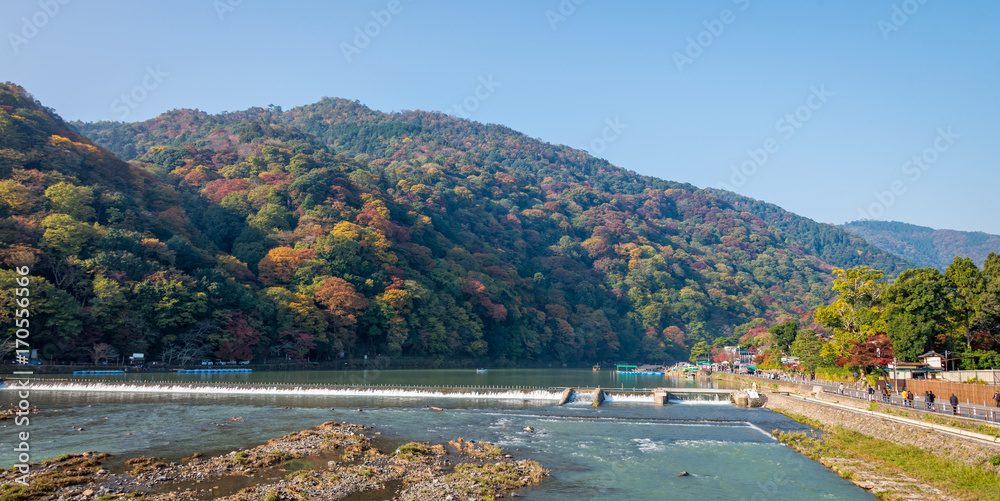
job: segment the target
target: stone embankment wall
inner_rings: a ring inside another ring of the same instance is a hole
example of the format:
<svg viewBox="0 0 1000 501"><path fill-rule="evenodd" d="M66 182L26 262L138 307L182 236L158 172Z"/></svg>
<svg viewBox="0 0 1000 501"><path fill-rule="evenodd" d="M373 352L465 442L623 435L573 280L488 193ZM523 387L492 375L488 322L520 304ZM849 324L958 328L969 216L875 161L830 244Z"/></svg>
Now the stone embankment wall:
<svg viewBox="0 0 1000 501"><path fill-rule="evenodd" d="M893 421L883 418L840 409L775 393L769 393L766 408L786 413L804 416L830 426L839 426L869 436L898 444L915 446L948 459L972 465L989 466L985 461L994 456L1000 454L1000 445L987 444ZM840 398L838 404L852 404L854 399ZM994 467L999 475L1000 467Z"/></svg>

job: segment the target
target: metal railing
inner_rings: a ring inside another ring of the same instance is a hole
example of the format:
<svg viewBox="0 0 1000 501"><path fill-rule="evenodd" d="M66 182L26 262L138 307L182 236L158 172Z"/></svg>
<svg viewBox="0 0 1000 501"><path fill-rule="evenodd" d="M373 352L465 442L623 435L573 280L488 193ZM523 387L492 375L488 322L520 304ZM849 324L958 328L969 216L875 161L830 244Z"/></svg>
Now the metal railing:
<svg viewBox="0 0 1000 501"><path fill-rule="evenodd" d="M900 394L893 393L886 397L876 389L875 394L870 397L867 391L867 384L849 384L820 380L804 381L800 378L795 377L775 378L744 374L739 375L767 381L791 383L823 387L823 393L841 395L866 401L880 403L915 411L933 414L950 415L961 418L996 423L1000 423L1000 407L991 406L985 402L981 405L967 401L959 404L953 408L947 398L936 398L933 403L929 402L922 396L915 397L912 401L903 399ZM839 389L843 384L843 390Z"/></svg>

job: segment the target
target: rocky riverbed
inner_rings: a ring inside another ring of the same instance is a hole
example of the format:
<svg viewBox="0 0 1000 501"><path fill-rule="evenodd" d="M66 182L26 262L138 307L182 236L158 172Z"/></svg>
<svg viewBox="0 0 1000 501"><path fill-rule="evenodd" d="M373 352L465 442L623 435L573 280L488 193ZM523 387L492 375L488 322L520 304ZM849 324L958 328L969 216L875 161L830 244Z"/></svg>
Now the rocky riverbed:
<svg viewBox="0 0 1000 501"><path fill-rule="evenodd" d="M539 463L513 457L492 444L456 439L447 444L407 443L388 453L380 450L370 441L373 434L369 427L330 421L311 429L273 439L256 447L207 458L195 454L178 462L164 462L154 458L133 458L122 464L108 466L114 461L109 454L89 453L65 456L32 466L29 486L16 485L16 470L5 470L0 476L0 498L5 501L36 500L67 501L102 499L187 500L220 499L239 500L341 499L360 496L367 500L415 500L437 499L459 501L503 498L522 488L536 484L549 474Z"/></svg>

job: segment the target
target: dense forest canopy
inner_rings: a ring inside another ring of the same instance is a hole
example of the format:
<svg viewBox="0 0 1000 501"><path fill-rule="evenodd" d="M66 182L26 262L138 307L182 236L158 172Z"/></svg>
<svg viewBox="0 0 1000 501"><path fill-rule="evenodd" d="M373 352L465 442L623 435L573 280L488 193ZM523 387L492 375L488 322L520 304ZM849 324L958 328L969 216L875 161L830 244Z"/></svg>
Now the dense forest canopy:
<svg viewBox="0 0 1000 501"><path fill-rule="evenodd" d="M384 114L347 100L331 99L287 111L272 107L215 115L179 109L142 123L67 124L13 83L0 87L0 246L0 316L11 312L13 266L31 266L34 343L46 358L83 360L136 352L173 364L202 358L323 360L367 354L518 361L669 360L686 358L692 345L746 332L752 325L802 318L832 298L830 271L862 253L897 273L898 261L837 229L709 190L638 175L571 148L548 144L508 129L421 111Z"/></svg>

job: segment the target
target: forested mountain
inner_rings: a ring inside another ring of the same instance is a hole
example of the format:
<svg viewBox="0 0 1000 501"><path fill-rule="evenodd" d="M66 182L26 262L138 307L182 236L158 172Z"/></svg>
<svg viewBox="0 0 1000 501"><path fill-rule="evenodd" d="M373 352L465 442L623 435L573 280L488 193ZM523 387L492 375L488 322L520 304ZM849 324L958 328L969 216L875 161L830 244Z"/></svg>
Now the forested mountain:
<svg viewBox="0 0 1000 501"><path fill-rule="evenodd" d="M684 357L692 343L731 334L752 320L797 318L830 299L831 263L782 229L711 191L637 175L574 149L545 143L508 129L426 112L381 113L350 101L332 98L288 111L259 108L216 115L180 109L142 123L67 124L20 88L10 83L0 88L0 257L7 267L30 266L33 274L34 343L46 358L81 359L111 350L178 362L201 358L329 360L341 354L576 361L627 359L658 361ZM0 315L12 312L14 271L0 270Z"/></svg>
<svg viewBox="0 0 1000 501"><path fill-rule="evenodd" d="M846 223L840 226L849 232L862 238L874 245L922 267L932 267L944 271L952 263L956 256L969 257L978 266L982 266L990 252L1000 252L1000 236L979 232L970 232L951 230L937 230L927 227L892 221L863 220Z"/></svg>
<svg viewBox="0 0 1000 501"><path fill-rule="evenodd" d="M866 239L863 235L852 234L835 225L817 222L799 215L787 211L775 205L724 190L710 189L711 194L730 202L738 209L747 211L763 219L776 231L786 237L795 245L801 246L809 253L836 267L845 268L868 266L885 272L890 276L895 276L900 272L913 266L914 262L908 262L909 258Z"/></svg>

